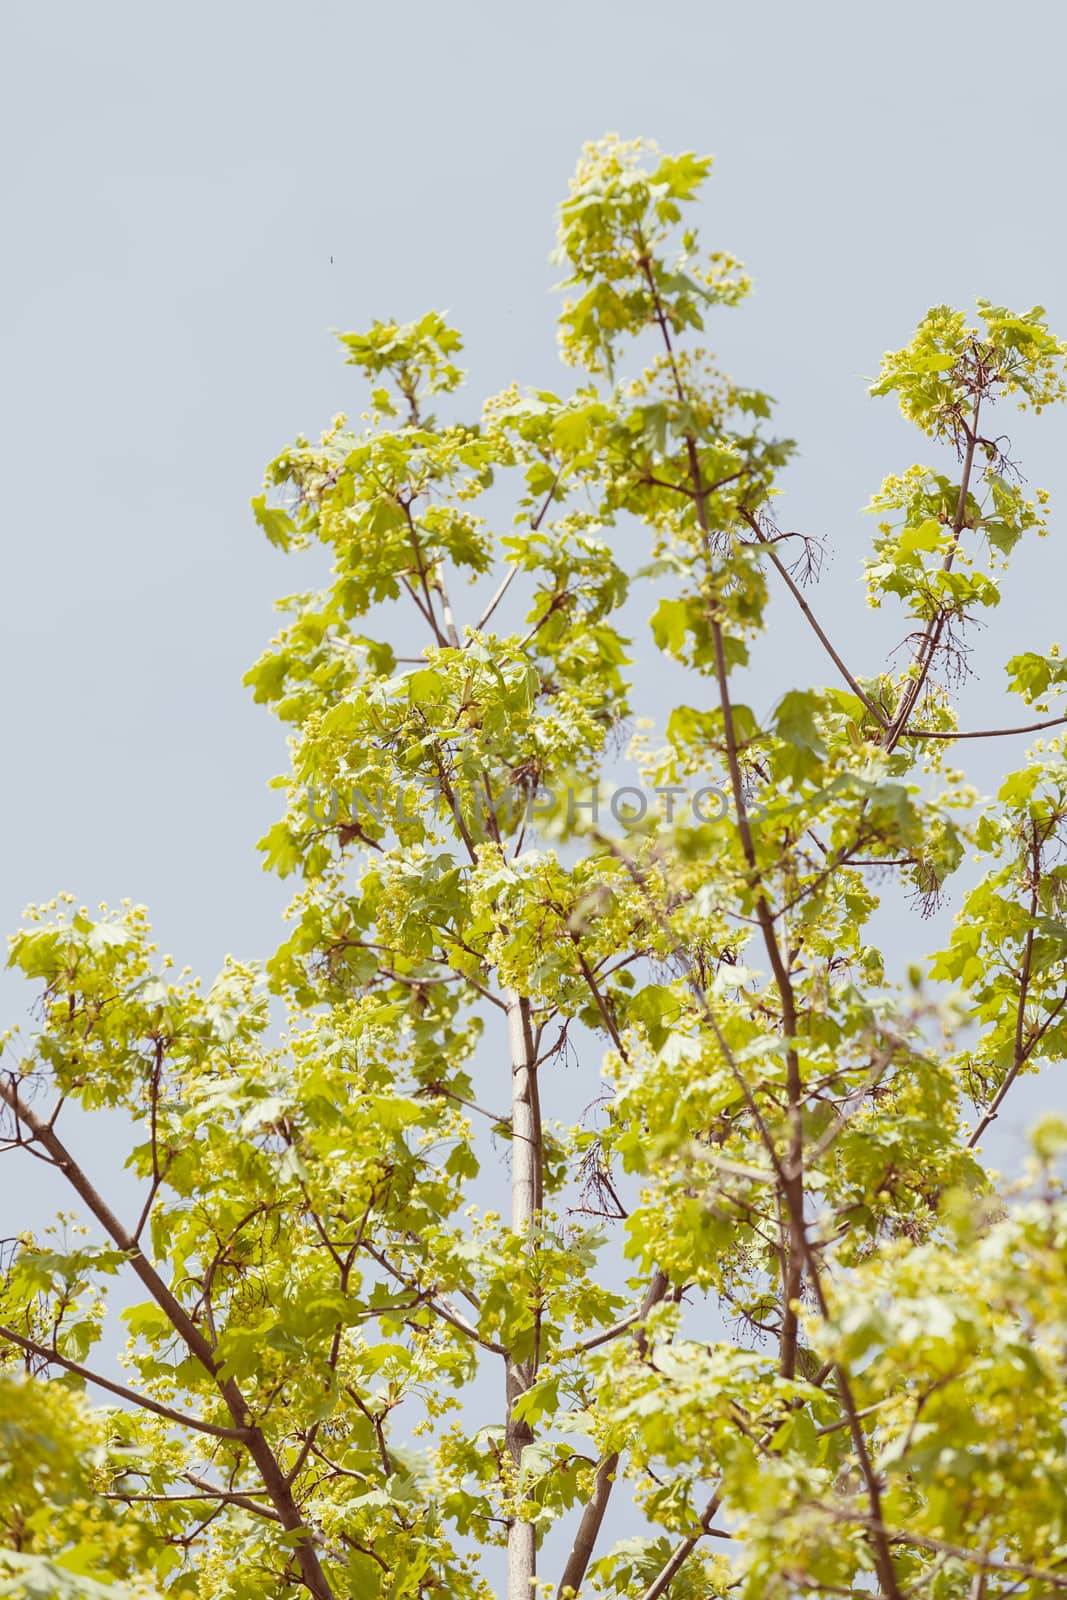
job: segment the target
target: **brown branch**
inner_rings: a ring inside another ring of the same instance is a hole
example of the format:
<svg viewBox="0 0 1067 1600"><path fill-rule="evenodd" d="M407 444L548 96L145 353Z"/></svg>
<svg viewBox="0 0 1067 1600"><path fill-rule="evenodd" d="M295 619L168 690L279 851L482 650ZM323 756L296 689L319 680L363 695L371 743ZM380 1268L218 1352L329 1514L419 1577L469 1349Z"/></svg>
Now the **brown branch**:
<svg viewBox="0 0 1067 1600"><path fill-rule="evenodd" d="M1011 1066L994 1098L967 1141L967 1149L973 1149L996 1117L1002 1104L1031 1052L1024 1043L1025 1009L1029 993L1035 933L1034 922L1038 907L1041 876L1041 843L1035 822L1032 833L1030 848L1031 891L1029 909L1030 926L1026 934L1016 1013L1013 1058Z"/></svg>
<svg viewBox="0 0 1067 1600"><path fill-rule="evenodd" d="M992 729L961 731L947 731L905 728L902 733L902 737L951 741L962 739L973 739L994 738L1034 732L1067 723L1067 716L1058 716L1024 725Z"/></svg>
<svg viewBox="0 0 1067 1600"><path fill-rule="evenodd" d="M611 1453L600 1462L595 1475L592 1493L584 1509L578 1530L557 1589L557 1600L578 1593L596 1545L610 1498L620 1460L620 1452Z"/></svg>
<svg viewBox="0 0 1067 1600"><path fill-rule="evenodd" d="M363 1241L361 1247L400 1284L410 1292L418 1296L418 1302L450 1326L491 1353L506 1355L506 1348L498 1343L479 1334L478 1330L445 1301L435 1297L434 1291L421 1290L416 1281L409 1278L379 1250L367 1241Z"/></svg>
<svg viewBox="0 0 1067 1600"><path fill-rule="evenodd" d="M0 1076L0 1098L44 1149L114 1243L129 1258L129 1264L188 1349L215 1384L230 1413L238 1436L247 1448L261 1476L264 1487L286 1531L294 1537L294 1550L304 1585L316 1600L336 1600L278 1461L261 1428L252 1422L250 1408L235 1380L223 1376L210 1343L147 1258L138 1242L132 1238L49 1124L45 1123L19 1095L17 1079Z"/></svg>
<svg viewBox="0 0 1067 1600"><path fill-rule="evenodd" d="M862 1101L878 1086L892 1062L894 1052L904 1041L892 1040L889 1048L883 1052L880 1058L876 1057L857 1095L848 1097L851 1111L857 1110ZM809 1164L815 1166L847 1125L850 1118L839 1110L832 1123L819 1138L809 1152Z"/></svg>
<svg viewBox="0 0 1067 1600"><path fill-rule="evenodd" d="M901 705L886 730L885 748L891 751L903 735L907 722L921 695L949 614L943 608L927 625L914 659L919 672L904 693ZM980 395L975 401L971 425L966 429L967 437L960 488L953 520L951 544L942 562L942 572L950 571L959 546L966 513L966 505L977 440L981 400Z"/></svg>
<svg viewBox="0 0 1067 1600"><path fill-rule="evenodd" d="M545 623L573 597L572 591L565 589L553 594L544 612L537 621L519 641L518 648L523 651L535 638Z"/></svg>
<svg viewBox="0 0 1067 1600"><path fill-rule="evenodd" d="M408 586L413 598L430 626L438 645L445 648L450 642L439 626L433 604L424 556L409 501L401 497L400 502L408 527L409 537L415 559L417 572L423 591L424 605L419 603L418 598Z"/></svg>
<svg viewBox="0 0 1067 1600"><path fill-rule="evenodd" d="M783 1317L779 1371L790 1378L795 1372L798 1327L797 1304L806 1267L825 1318L826 1305L819 1280L818 1265L807 1238L804 1208L803 1086L796 1044L797 1016L792 983L763 885L748 816L730 695L722 625L717 607L709 606L708 614L738 832L755 901L755 911L781 1004L783 1032L787 1043L786 1086L790 1130L788 1154L784 1165L761 1118L756 1120L776 1174L788 1214L790 1249L783 1249ZM835 1369L874 1519L881 1521L880 1485L872 1467L846 1374L840 1365ZM690 474L709 575L713 573L712 546L695 437L686 435ZM673 352L668 323L646 252L641 250L641 266L651 294L655 319L660 327L680 400L684 403L685 393ZM642 1599L653 1600L663 1592L715 1515L718 1499L714 1497L701 1521L701 1533L680 1546ZM876 1570L888 1600L900 1600L894 1569L884 1535L872 1534ZM754 1100L703 994L701 1004L752 1114L757 1113ZM956 519L962 528L969 460ZM898 722L903 727L915 696ZM897 723L885 731L890 742Z"/></svg>
<svg viewBox="0 0 1067 1600"><path fill-rule="evenodd" d="M0 1336L24 1351L49 1364L55 1364L86 1382L113 1394L128 1404L156 1414L175 1424L216 1438L234 1442L247 1442L248 1429L217 1425L190 1416L92 1371L86 1367L4 1325L0 1325Z"/></svg>
<svg viewBox="0 0 1067 1600"><path fill-rule="evenodd" d="M879 1533L890 1543L908 1545L934 1553L946 1555L990 1571L996 1571L1049 1583L1058 1588L1067 1588L1067 1575L1029 1563L1002 1561L983 1552L976 1551L935 1538L895 1529L879 1522L876 1529L874 1519L855 1512L846 1511L815 1501L812 1506L831 1517L834 1521L852 1523Z"/></svg>
<svg viewBox="0 0 1067 1600"><path fill-rule="evenodd" d="M770 558L813 630L849 687L884 729L887 720L885 716L863 690L849 670L817 620L799 587L760 525L756 516L741 507L741 514Z"/></svg>
<svg viewBox="0 0 1067 1600"><path fill-rule="evenodd" d="M232 1504L269 1520L278 1521L277 1513L249 1497L238 1494L230 1494L220 1490L207 1493L165 1494L103 1492L102 1499L125 1505L150 1504L161 1504L216 1503L223 1505Z"/></svg>
<svg viewBox="0 0 1067 1600"><path fill-rule="evenodd" d="M745 798L729 683L722 626L717 607L709 605L707 615L712 634L715 668L738 833L748 869L749 885L755 897L756 915L782 1008L782 1027L787 1043L786 1073L789 1110L789 1147L782 1180L789 1219L790 1250L783 1249L783 1321L779 1367L783 1376L792 1377L795 1370L798 1324L795 1306L801 1291L804 1223L803 1132L801 1108L803 1088L796 1045L797 1017L791 978L778 941L774 919L761 878ZM689 472L708 574L713 577L713 542L707 516L706 496L695 437L691 432L685 435ZM669 324L642 237L639 261L651 295L654 317L660 329L680 402L686 404L686 396L673 349Z"/></svg>
<svg viewBox="0 0 1067 1600"><path fill-rule="evenodd" d="M698 1531L681 1541L657 1576L641 1596L641 1600L660 1600L687 1559L703 1538L711 1532L711 1525L722 1503L722 1492L718 1489L708 1502L699 1520Z"/></svg>
<svg viewBox="0 0 1067 1600"><path fill-rule="evenodd" d="M669 1279L662 1269L657 1268L653 1273L641 1304L633 1313L602 1332L580 1341L561 1353L560 1359L565 1359L570 1355L586 1352L607 1343L633 1328L643 1325L653 1308L663 1300L669 1290Z"/></svg>
<svg viewBox="0 0 1067 1600"><path fill-rule="evenodd" d="M621 1453L615 1451L604 1458L597 1467L592 1494L584 1509L574 1541L557 1590L557 1600L562 1600L568 1591L577 1593L583 1581L599 1535L615 1481ZM656 1268L641 1306L637 1313L601 1336L581 1344L578 1348L584 1351L603 1343L635 1325L643 1325L651 1311L668 1291L668 1277ZM643 1335L637 1334L638 1342L643 1345Z"/></svg>
<svg viewBox="0 0 1067 1600"><path fill-rule="evenodd" d="M894 1564L882 1520L881 1483L872 1463L847 1371L841 1362L834 1362L832 1366L840 1399L848 1420L850 1435L866 1490L871 1513L869 1530L876 1572L886 1600L901 1600ZM818 1263L805 1231L803 1245L810 1283L820 1315L824 1320L828 1320L828 1306L822 1286Z"/></svg>
<svg viewBox="0 0 1067 1600"><path fill-rule="evenodd" d="M581 947L579 936L573 928L566 926L566 933L575 951L581 970L582 976L593 998L606 1031L623 1061L629 1063L629 1055L620 1034L611 1010Z"/></svg>
<svg viewBox="0 0 1067 1600"><path fill-rule="evenodd" d="M225 1489L206 1480L189 1471L182 1472L183 1479L201 1491L224 1498L239 1494L246 1500L253 1498L251 1491L234 1489L233 1480L238 1469L234 1467L231 1472L229 1486ZM267 1508L259 1508L259 1514L270 1517L273 1513Z"/></svg>
<svg viewBox="0 0 1067 1600"><path fill-rule="evenodd" d="M345 1390L364 1418L371 1426L374 1431L379 1458L387 1481L392 1476L396 1469L386 1443L384 1433L384 1416L369 1409L352 1385L346 1385Z"/></svg>

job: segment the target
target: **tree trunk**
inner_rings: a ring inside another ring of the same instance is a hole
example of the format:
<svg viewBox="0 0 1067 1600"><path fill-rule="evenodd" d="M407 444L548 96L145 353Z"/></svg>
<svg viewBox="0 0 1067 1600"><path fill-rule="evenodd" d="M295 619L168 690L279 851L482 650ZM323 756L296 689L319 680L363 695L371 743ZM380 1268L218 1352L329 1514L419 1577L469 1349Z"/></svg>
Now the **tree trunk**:
<svg viewBox="0 0 1067 1600"><path fill-rule="evenodd" d="M532 1244L535 1222L542 1205L542 1143L534 1045L528 1000L511 993L506 996L511 1082L512 1141L511 1146L512 1229ZM537 1370L536 1347L533 1356L520 1362L508 1356L506 1370L507 1421L506 1441L514 1472L519 1474L523 1449L533 1441L531 1426L513 1415L515 1402L533 1383ZM532 1524L514 1517L509 1525L507 1600L530 1600L536 1569L536 1533Z"/></svg>

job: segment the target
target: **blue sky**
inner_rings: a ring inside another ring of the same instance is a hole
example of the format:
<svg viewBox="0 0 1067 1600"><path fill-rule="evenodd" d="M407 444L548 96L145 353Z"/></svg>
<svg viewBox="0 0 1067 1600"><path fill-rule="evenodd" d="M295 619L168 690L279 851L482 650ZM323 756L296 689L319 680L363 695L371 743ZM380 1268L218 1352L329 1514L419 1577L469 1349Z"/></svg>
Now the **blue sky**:
<svg viewBox="0 0 1067 1600"><path fill-rule="evenodd" d="M23 905L67 887L88 903L128 896L149 906L162 946L207 975L228 953L266 957L278 941L286 888L262 874L253 844L277 814L266 780L285 765L284 737L239 683L273 630L272 600L311 579L262 543L247 509L267 459L294 435L362 402L358 376L343 368L328 331L442 307L466 334L473 403L505 382L564 383L554 349L553 212L582 142L611 129L717 155L716 176L701 216L706 242L741 254L757 282L751 302L711 332L726 366L779 398L779 426L802 446L781 512L786 524L827 538L831 557L814 604L857 670L874 670L905 627L865 612L858 580L870 530L859 510L883 476L925 453L887 404L866 399L865 381L932 302L1046 303L1054 327L1067 328L1067 223L1063 220L1059 72L1067 44L1067 11L1051 3L760 4L466 4L142 5L61 3L9 10L4 118L7 246L0 261L6 533L0 545L3 788L0 923L13 929ZM1063 558L1059 536L1018 556L1007 602L977 641L978 673L964 691L969 726L1003 710L1001 662L1058 636ZM824 681L827 669L795 619L777 608L758 695L766 702L788 682ZM1056 414L1012 429L1027 477L1065 501L1065 416ZM1012 752L970 747L977 781L988 788ZM664 695L646 640L642 687L648 710ZM920 953L904 917L885 931L901 958ZM25 996L5 977L3 1021L17 1020ZM1018 1145L1032 1095L997 1133Z"/></svg>

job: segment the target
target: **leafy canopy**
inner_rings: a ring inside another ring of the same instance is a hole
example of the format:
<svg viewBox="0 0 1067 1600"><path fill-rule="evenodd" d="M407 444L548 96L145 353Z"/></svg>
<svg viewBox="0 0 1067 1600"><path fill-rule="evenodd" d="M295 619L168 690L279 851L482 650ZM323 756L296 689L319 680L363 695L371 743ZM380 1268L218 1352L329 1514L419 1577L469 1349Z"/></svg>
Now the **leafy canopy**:
<svg viewBox="0 0 1067 1600"><path fill-rule="evenodd" d="M563 1595L1036 1599L1067 1587L1067 1208L1056 1172L1067 1122L1044 1118L1025 1185L1008 1190L980 1162L981 1139L1019 1077L1061 1060L1067 1041L1067 763L1060 734L1039 739L987 800L949 762L991 730L958 729L953 696L971 618L997 604L1017 542L1046 532L1047 496L1027 493L990 416L1005 401L1038 411L1064 398L1064 354L1040 311L932 309L907 346L886 356L872 393L894 396L935 456L891 473L876 492L867 595L903 616L907 647L891 666L846 663L804 596L818 549L776 525L772 507L794 446L773 431L771 399L721 374L701 341L706 320L749 288L732 256L703 253L691 216L711 163L612 138L586 148L559 215L564 392L505 390L474 412L461 394L460 337L438 313L341 337L371 389L370 411L282 451L253 510L274 546L323 552L323 588L282 601L283 626L246 681L290 731L283 814L261 843L266 867L296 883L284 940L264 969L233 960L207 990L158 955L140 908L88 913L67 897L30 911L9 956L38 994L33 1032L5 1036L1 1079L10 1161L50 1161L73 1209L52 1232L6 1242L0 1313L0 1594L349 1599ZM764 645L766 608L776 588L799 605L826 652L826 685L791 684L767 716L740 698L738 671ZM635 650L627 633L652 613L637 660L660 654L688 669L688 695L632 746L646 792L630 789L630 825L595 801L630 727ZM895 986L870 926L886 895L929 910L965 866L967 889L946 947ZM1062 726L1067 669L1055 645L1016 656L1006 670L1028 718L1006 741ZM129 1126L140 1216L115 1216L76 1114ZM107 1289L119 1283L127 1346L116 1368L101 1345Z"/></svg>

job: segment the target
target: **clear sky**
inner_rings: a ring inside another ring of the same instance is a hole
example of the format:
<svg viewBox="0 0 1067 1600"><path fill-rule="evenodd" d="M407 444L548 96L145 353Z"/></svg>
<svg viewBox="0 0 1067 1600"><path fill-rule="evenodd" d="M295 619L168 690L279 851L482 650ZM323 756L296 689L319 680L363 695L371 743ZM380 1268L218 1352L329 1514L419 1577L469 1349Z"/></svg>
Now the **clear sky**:
<svg viewBox="0 0 1067 1600"><path fill-rule="evenodd" d="M785 525L827 537L833 554L815 604L856 667L873 671L905 627L865 613L857 580L871 527L858 512L882 477L927 453L887 403L866 400L864 380L932 302L1046 303L1055 329L1067 330L1067 224L1063 209L1062 69L1067 56L1067 9L1053 0L721 4L721 0L427 4L129 3L61 1L5 8L5 246L0 256L5 535L0 546L2 733L0 924L13 929L24 903L69 888L87 903L128 896L148 904L163 946L208 975L228 952L265 957L277 943L286 888L262 874L253 844L278 811L265 781L286 764L282 733L239 684L273 630L272 600L305 580L261 539L247 510L266 461L300 429L315 433L338 408L359 411L364 393L327 333L439 306L466 332L473 401L507 382L562 384L554 347L553 213L582 141L612 130L717 155L716 177L702 215L705 240L745 258L758 292L710 333L734 375L779 397L781 430L799 439L803 455L786 480ZM1064 562L1062 535L1019 555L1007 605L975 642L985 664L965 693L969 726L1003 708L1001 661L1058 636ZM1027 476L1067 501L1064 413L1013 430ZM789 619L775 617L780 681L825 681L828 669ZM23 999L8 978L0 987L8 1021ZM981 782L991 783L997 764L972 746Z"/></svg>

